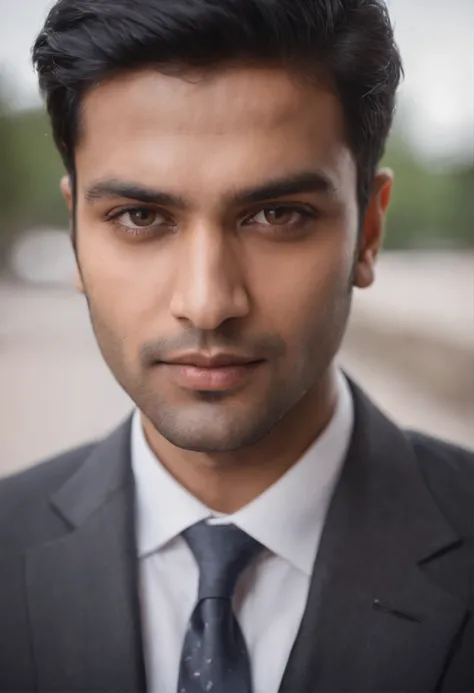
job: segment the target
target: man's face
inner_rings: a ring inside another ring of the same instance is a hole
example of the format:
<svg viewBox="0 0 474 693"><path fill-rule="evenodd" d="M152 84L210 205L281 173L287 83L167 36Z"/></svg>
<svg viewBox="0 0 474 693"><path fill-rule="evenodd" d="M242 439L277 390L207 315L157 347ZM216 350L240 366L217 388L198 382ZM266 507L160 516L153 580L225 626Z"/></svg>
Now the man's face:
<svg viewBox="0 0 474 693"><path fill-rule="evenodd" d="M283 71L245 68L180 78L145 70L104 83L86 96L83 105L83 133L76 152L79 286L86 294L98 345L114 376L157 431L171 443L187 450L231 451L260 441L296 407L310 406L339 348L347 319L358 240L358 207L356 197L356 166L345 137L343 117L338 98L328 91L300 84ZM369 242L377 245L377 230Z"/></svg>

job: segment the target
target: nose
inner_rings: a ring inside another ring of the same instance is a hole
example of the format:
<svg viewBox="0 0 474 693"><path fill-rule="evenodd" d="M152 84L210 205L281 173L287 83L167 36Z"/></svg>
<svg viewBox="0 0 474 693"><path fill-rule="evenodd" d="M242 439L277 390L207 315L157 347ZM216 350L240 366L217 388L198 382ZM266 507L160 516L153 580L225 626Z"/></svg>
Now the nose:
<svg viewBox="0 0 474 693"><path fill-rule="evenodd" d="M249 311L249 301L235 240L226 238L223 230L201 226L182 237L178 261L179 266L172 296L170 310L175 319L188 321L194 328L202 330L214 330L227 320L245 317Z"/></svg>

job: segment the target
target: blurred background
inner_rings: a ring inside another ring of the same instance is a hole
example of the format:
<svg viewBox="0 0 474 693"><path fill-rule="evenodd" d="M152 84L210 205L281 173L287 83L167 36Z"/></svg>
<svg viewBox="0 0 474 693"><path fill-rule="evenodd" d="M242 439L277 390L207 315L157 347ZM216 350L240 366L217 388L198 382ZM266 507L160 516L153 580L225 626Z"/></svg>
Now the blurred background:
<svg viewBox="0 0 474 693"><path fill-rule="evenodd" d="M396 181L385 246L374 288L356 294L353 314L341 357L342 365L397 422L416 429L474 448L474 0L389 0L389 6L407 74L401 90L395 125L384 163L395 170ZM30 47L53 2L49 0L0 0L0 291L0 475L10 473L55 452L106 433L128 413L132 405L108 372L92 337L84 299L73 292L74 263L67 232L68 218L57 186L63 169L53 146L48 122L43 110L30 60Z"/></svg>

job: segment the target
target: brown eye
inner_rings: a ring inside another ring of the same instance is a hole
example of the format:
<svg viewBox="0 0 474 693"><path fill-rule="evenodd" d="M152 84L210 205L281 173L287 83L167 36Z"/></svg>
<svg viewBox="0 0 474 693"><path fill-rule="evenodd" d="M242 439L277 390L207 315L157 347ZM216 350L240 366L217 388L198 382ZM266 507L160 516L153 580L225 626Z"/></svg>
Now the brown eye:
<svg viewBox="0 0 474 693"><path fill-rule="evenodd" d="M130 210L123 215L124 219L129 218L132 227L145 228L152 225L158 219L156 218L160 216L157 212L150 209L143 208L143 209ZM128 226L128 223L123 225Z"/></svg>
<svg viewBox="0 0 474 693"><path fill-rule="evenodd" d="M258 222L270 225L283 226L293 223L301 217L300 213L292 208L282 207L271 207L263 210L255 219L259 217L263 218L263 220Z"/></svg>
<svg viewBox="0 0 474 693"><path fill-rule="evenodd" d="M276 227L295 227L302 224L310 217L314 216L310 211L300 207L285 205L275 205L263 208L260 212L252 216L248 221L252 224L256 224L267 228Z"/></svg>
<svg viewBox="0 0 474 693"><path fill-rule="evenodd" d="M169 220L159 211L144 207L128 208L109 216L107 220L111 222L118 227L137 236L140 231L144 232L148 232L161 227L169 226Z"/></svg>

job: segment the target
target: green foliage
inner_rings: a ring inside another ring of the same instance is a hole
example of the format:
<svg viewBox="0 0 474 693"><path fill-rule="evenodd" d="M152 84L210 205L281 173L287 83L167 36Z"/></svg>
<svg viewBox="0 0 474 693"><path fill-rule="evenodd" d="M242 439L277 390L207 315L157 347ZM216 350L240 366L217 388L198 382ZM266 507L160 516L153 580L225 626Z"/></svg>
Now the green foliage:
<svg viewBox="0 0 474 693"><path fill-rule="evenodd" d="M417 159L415 154L400 135L393 135L383 164L389 166L394 171L395 177L391 206L388 217L385 247L397 249L402 248L449 248L474 246L474 164L461 168L430 168Z"/></svg>
<svg viewBox="0 0 474 693"><path fill-rule="evenodd" d="M8 229L14 223L21 201L21 192L19 183L20 177L20 171L16 155L15 124L13 120L0 104L0 148L2 159L2 164L0 167L0 207L1 229L0 233L6 234Z"/></svg>
<svg viewBox="0 0 474 693"><path fill-rule="evenodd" d="M59 182L64 172L63 166L59 156L54 146L47 116L42 112L33 111L22 114L16 118L16 151L20 167L21 177L21 184L23 203L19 211L24 225L42 225L62 227L67 224L67 211L59 189Z"/></svg>
<svg viewBox="0 0 474 693"><path fill-rule="evenodd" d="M63 169L59 156L54 147L47 117L42 111L32 111L15 115L3 113L0 129L0 144L6 164L2 167L0 215L0 234L6 235L32 227L44 225L63 227L67 222L67 214L59 190L59 181L63 173Z"/></svg>
<svg viewBox="0 0 474 693"><path fill-rule="evenodd" d="M395 173L395 182L392 202L387 225L386 248L462 248L474 246L474 165L458 170L433 170L422 163L398 133L391 138L383 164L392 167ZM0 148L3 160L0 169L0 257L6 241L18 232L31 227L48 226L64 228L68 225L66 207L59 192L59 181L63 173L63 166L54 146L47 115L41 110L12 115L0 108Z"/></svg>

